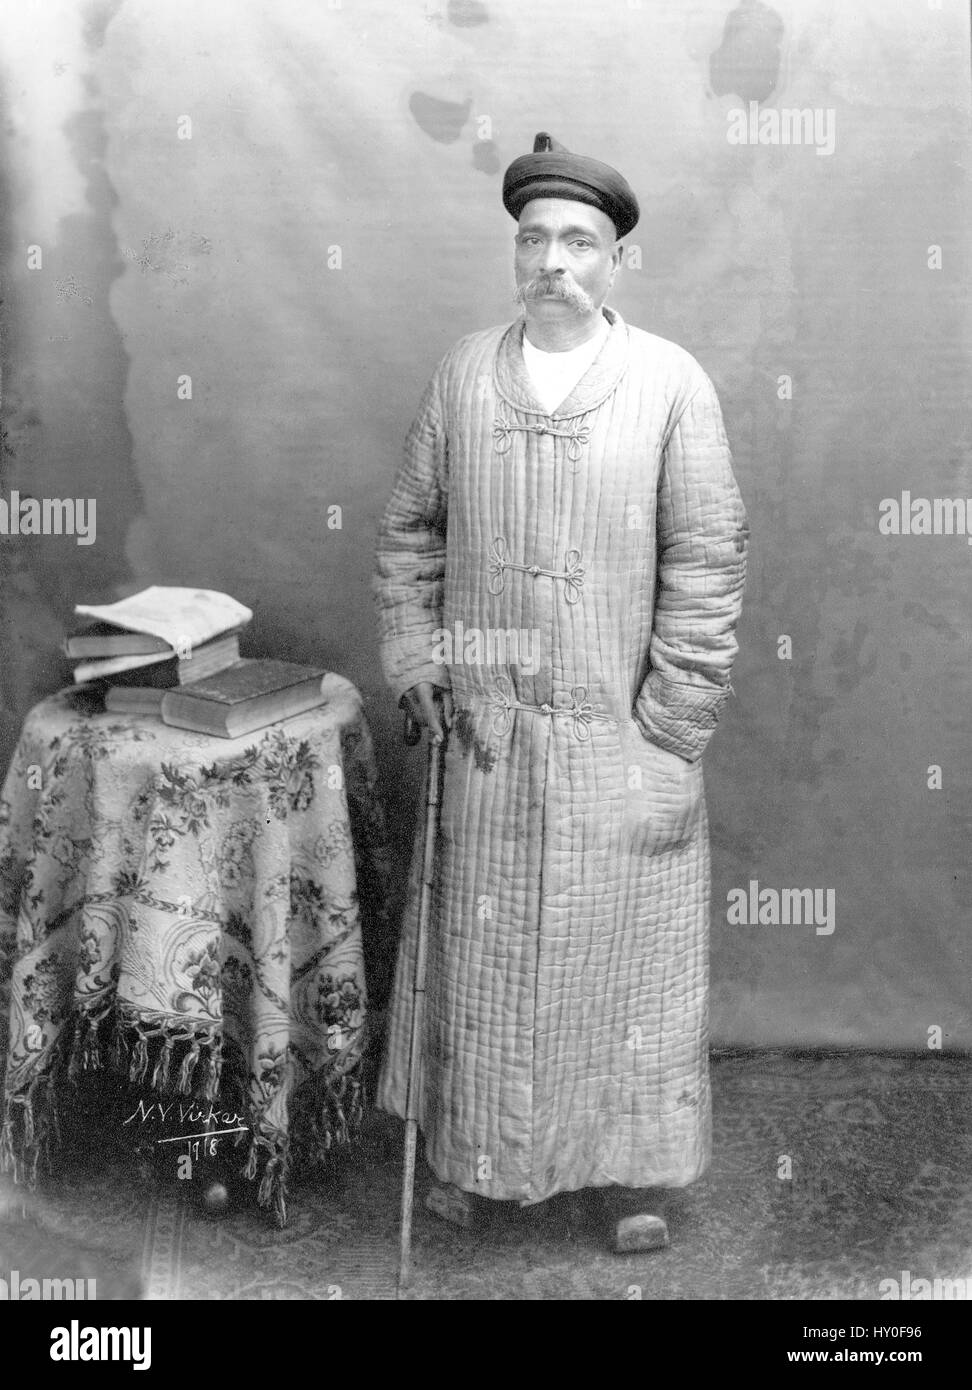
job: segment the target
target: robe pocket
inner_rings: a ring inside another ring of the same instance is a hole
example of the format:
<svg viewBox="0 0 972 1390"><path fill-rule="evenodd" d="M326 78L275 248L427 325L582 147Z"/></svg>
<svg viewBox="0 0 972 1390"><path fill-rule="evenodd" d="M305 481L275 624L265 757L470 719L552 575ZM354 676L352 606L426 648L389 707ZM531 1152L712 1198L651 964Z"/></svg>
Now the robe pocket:
<svg viewBox="0 0 972 1390"><path fill-rule="evenodd" d="M635 853L654 854L677 849L691 840L697 831L701 809L703 782L700 762L690 763L646 740L634 719L619 725L625 805L624 814L625 839Z"/></svg>

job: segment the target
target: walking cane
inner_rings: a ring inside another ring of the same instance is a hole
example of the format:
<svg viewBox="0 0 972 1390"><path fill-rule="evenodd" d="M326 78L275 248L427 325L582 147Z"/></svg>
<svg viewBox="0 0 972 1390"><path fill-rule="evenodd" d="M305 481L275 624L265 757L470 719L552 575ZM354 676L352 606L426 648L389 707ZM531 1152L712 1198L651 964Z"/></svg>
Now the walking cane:
<svg viewBox="0 0 972 1390"><path fill-rule="evenodd" d="M422 872L414 966L406 1098L405 1145L400 1234L400 1253L397 1298L401 1297L411 1278L411 1239L419 1101L419 1074L426 982L426 960L435 863L435 855L442 776L442 759L445 743L435 743L430 730L427 747L426 802ZM405 717L405 743L415 745L421 737L420 729L406 708Z"/></svg>

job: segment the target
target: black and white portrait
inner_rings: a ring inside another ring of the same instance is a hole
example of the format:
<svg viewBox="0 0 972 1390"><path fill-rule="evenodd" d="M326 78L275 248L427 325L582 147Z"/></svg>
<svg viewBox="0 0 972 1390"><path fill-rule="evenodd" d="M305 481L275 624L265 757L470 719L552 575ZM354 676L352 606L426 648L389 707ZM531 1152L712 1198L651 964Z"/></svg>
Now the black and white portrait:
<svg viewBox="0 0 972 1390"><path fill-rule="evenodd" d="M969 608L972 556L968 294L970 15L964 0L316 0L52 0L1 16L0 899L0 1298L77 1305L53 1359L104 1359L99 1301L692 1301L854 1305L827 1330L788 1335L786 1350L874 1364L921 1349L913 1305L972 1297Z"/></svg>

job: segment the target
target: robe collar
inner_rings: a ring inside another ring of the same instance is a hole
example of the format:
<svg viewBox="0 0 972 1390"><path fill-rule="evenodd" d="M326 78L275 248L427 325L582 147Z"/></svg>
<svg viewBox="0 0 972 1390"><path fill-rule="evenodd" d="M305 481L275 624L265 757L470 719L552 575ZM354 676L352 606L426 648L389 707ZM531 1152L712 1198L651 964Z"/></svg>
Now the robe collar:
<svg viewBox="0 0 972 1390"><path fill-rule="evenodd" d="M627 368L629 348L627 327L618 311L605 306L601 309L611 328L597 356L552 416L544 409L534 393L533 384L523 358L522 345L524 322L522 318L510 325L500 340L494 365L494 383L499 396L509 405L518 410L551 418L568 418L586 413L600 405L617 387Z"/></svg>

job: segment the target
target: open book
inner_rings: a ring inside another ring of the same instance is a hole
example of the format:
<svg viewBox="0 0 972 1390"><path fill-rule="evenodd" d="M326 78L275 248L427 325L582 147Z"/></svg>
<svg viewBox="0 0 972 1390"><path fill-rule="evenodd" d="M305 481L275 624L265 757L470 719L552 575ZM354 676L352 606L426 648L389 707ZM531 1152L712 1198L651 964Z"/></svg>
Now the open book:
<svg viewBox="0 0 972 1390"><path fill-rule="evenodd" d="M154 586L109 605L76 605L74 612L134 632L150 634L163 640L174 650L196 647L223 633L246 625L253 615L251 610L228 595L217 591L169 586Z"/></svg>

